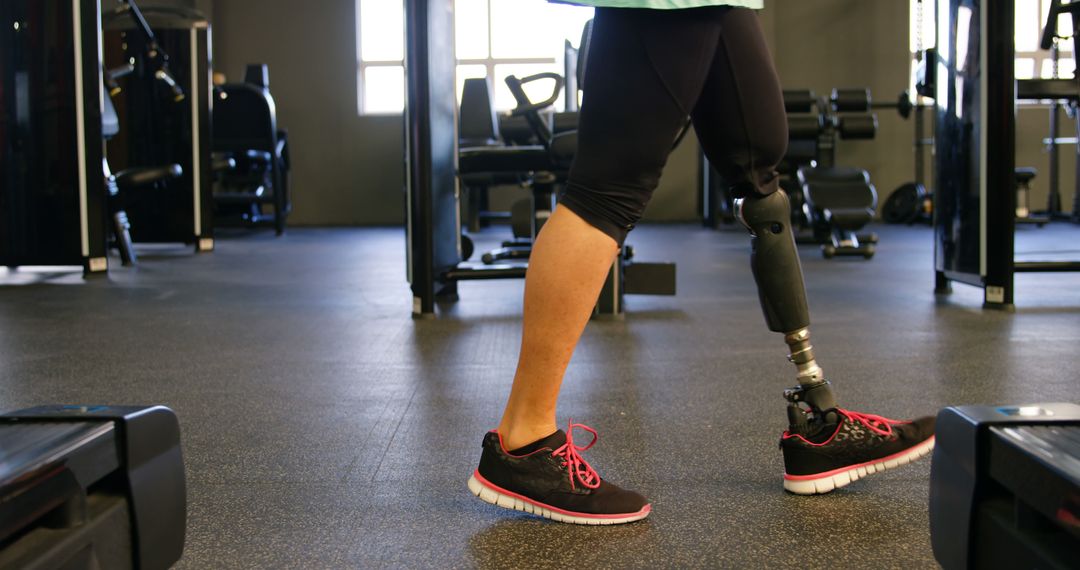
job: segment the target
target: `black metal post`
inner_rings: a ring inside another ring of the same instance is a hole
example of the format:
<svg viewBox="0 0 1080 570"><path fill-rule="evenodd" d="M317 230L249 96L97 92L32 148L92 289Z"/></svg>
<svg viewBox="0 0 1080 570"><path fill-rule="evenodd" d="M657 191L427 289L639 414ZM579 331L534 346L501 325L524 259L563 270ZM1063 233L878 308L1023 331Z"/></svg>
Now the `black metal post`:
<svg viewBox="0 0 1080 570"><path fill-rule="evenodd" d="M985 199L985 228L986 265L984 303L988 308L1011 308L1013 303L1014 269L1014 243L1016 200L1015 187L1015 137L1014 8L1013 3L995 3L992 10L990 0L983 0L981 11L985 27L982 46L986 51L982 73L986 74L986 131L986 160L984 172L987 191Z"/></svg>
<svg viewBox="0 0 1080 570"><path fill-rule="evenodd" d="M447 0L405 0L406 49L406 102L405 117L408 278L413 292L413 316L430 316L434 314L436 298L440 296L456 297L456 282L445 279L444 275L461 260L459 215L456 173L456 127L455 64L452 47L453 29L452 1Z"/></svg>

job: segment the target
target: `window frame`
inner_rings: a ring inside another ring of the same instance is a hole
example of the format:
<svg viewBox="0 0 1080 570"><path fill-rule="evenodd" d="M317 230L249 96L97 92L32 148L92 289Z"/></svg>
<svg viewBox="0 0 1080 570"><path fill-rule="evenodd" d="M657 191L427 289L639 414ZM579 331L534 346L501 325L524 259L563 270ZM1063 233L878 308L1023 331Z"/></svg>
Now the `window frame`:
<svg viewBox="0 0 1080 570"><path fill-rule="evenodd" d="M362 39L362 15L361 4L366 0L354 0L355 13L354 17L355 31L356 82L357 88L357 112L359 116L391 116L403 114L404 110L395 112L391 111L383 111L369 112L366 108L366 87L365 82L366 70L373 67L399 67L404 72L404 59L396 60L365 60L363 56ZM405 31L403 28L402 33L402 40L404 45ZM402 10L405 4L402 0ZM403 44L403 53L406 48Z"/></svg>
<svg viewBox="0 0 1080 570"><path fill-rule="evenodd" d="M455 86L457 82L456 72L462 66L484 66L489 81L495 81L495 67L502 65L553 65L558 63L560 56L528 58L503 58L493 57L493 36L492 32L493 20L493 2L499 0L486 0L487 16L487 58L457 59L456 24L452 27L451 40L455 61ZM367 69L374 67L399 67L404 71L404 60L364 60L362 52L361 25L361 5L365 0L354 0L355 14L355 24L357 73L357 111L359 116L386 116L401 115L404 110L395 112L387 111L370 112L366 108L366 96L365 73ZM402 38L404 42L405 31L402 29ZM456 0L454 0L454 7L456 10Z"/></svg>
<svg viewBox="0 0 1080 570"><path fill-rule="evenodd" d="M1044 76L1042 70L1052 58L1050 50L1037 49L1033 51L1014 50L1014 70L1017 60L1029 60L1034 62L1032 77L1036 79L1050 79L1053 75ZM1039 28L1035 31L1036 37L1041 37L1050 0L1037 0L1035 8L1038 12L1039 16L1037 20ZM923 20L932 22L935 16L934 9L934 0L922 0ZM1070 42L1066 42L1059 52L1059 61L1062 62L1077 59ZM919 0L910 0L910 10L909 34L916 31L916 16L918 8ZM909 50L914 63L916 37L909 37ZM1012 0L1014 4L1014 9L1020 9L1019 0ZM911 87L914 88L914 67L912 73ZM933 33L929 35L934 41L932 45L936 44L936 38ZM922 36L925 42L927 34L924 28ZM925 50L929 45L922 45ZM1072 33L1077 34L1076 29Z"/></svg>

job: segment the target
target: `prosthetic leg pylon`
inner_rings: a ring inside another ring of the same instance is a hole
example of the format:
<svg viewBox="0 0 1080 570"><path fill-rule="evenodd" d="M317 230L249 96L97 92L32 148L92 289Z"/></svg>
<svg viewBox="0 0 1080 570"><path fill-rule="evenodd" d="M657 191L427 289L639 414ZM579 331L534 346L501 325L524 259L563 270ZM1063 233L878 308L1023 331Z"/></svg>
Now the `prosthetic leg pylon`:
<svg viewBox="0 0 1080 570"><path fill-rule="evenodd" d="M829 383L814 358L809 331L809 314L802 271L791 226L790 202L785 192L779 189L767 195L753 193L735 201L737 217L751 233L751 267L758 289L760 301L766 322L770 330L784 334L789 350L789 359L798 369L798 386L786 390L784 394L788 402L789 421L794 429L805 426L808 420L806 411L799 405L805 403L813 414L837 406Z"/></svg>

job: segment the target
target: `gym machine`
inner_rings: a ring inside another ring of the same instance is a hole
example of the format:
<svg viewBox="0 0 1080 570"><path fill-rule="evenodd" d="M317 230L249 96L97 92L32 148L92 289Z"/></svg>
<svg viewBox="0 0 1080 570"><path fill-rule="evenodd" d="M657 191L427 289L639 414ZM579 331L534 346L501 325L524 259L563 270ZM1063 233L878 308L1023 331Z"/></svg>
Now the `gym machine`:
<svg viewBox="0 0 1080 570"><path fill-rule="evenodd" d="M177 417L166 407L72 406L42 406L0 416L0 568L125 569L163 569L171 567L182 556L186 529L186 488Z"/></svg>
<svg viewBox="0 0 1080 570"><path fill-rule="evenodd" d="M457 286L460 281L525 277L526 264L478 264L465 262L458 177L455 81L455 63L452 54L453 14L441 3L424 0L405 0L406 46L406 104L405 108L407 273L413 296L413 316L433 317L437 300L457 300ZM486 157L480 155L463 157L465 168L475 174L486 172L531 172L530 180L537 190L552 195L559 168L553 157L561 153L546 124L537 114L543 103L531 103L520 88L520 82L540 79L540 77L507 80L518 102L516 117L526 124L529 134L522 142L537 141L537 145ZM617 317L624 314L623 294L674 294L674 264L629 264L632 251L625 248L614 264L599 298L595 315ZM564 85L559 79L552 102ZM512 141L516 138L503 132L503 141ZM489 159L500 164L491 166Z"/></svg>
<svg viewBox="0 0 1080 570"><path fill-rule="evenodd" d="M1080 261L1014 261L1014 245L1016 217L1015 126L1015 103L1018 89L1023 97L1025 86L1014 81L1014 7L1011 2L995 3L995 10L986 9L990 0L951 0L939 3L937 15L938 47L935 64L939 74L935 81L936 143L936 178L934 198L935 258L935 293L950 293L952 280L984 288L984 308L1013 308L1015 272L1070 272L1080 270ZM1056 13L1071 13L1076 19L1080 4L1055 4ZM1078 84L1071 80L1053 87L1077 94Z"/></svg>
<svg viewBox="0 0 1080 570"><path fill-rule="evenodd" d="M146 191L149 186L151 191L156 191L168 181L180 178L184 173L179 164L143 167L129 167L113 175L107 159L103 164L108 196L108 212L113 228L113 239L111 244L119 250L123 266L135 265L137 258L130 232L131 226L125 208L125 199L135 192ZM118 116L111 97L121 91L119 81L132 72L135 66L127 65L116 69L103 71L105 84L110 86L110 93L103 98L103 134L106 144L121 132Z"/></svg>
<svg viewBox="0 0 1080 570"><path fill-rule="evenodd" d="M79 265L87 274L107 271L107 245L109 237L107 193L103 173L102 114L103 96L100 51L100 16L98 0L43 2L28 0L5 0L0 3L0 264L9 266L32 265Z"/></svg>
<svg viewBox="0 0 1080 570"><path fill-rule="evenodd" d="M108 69L131 64L133 68L120 89L111 85L122 129L108 144L110 163L117 167L177 164L181 167L182 176L158 184L153 190L123 193L123 204L132 222L131 237L136 242L175 243L194 244L197 252L213 250L213 172L211 154L211 76L210 27L205 17L191 9L175 7L148 7L142 11L132 0L121 0L119 7L103 15L105 63Z"/></svg>
<svg viewBox="0 0 1080 570"><path fill-rule="evenodd" d="M1058 79L1060 44L1064 41L1075 41L1076 27L1073 28L1072 36L1062 36L1058 28L1060 16L1068 13L1075 27L1077 22L1076 7L1054 0L1050 5L1039 48L1050 51L1053 71L1052 80L1023 80L1017 82L1018 99L1034 98L1051 100L1049 136L1045 141L1049 159L1049 189L1047 208L1041 214L1050 220L1067 220L1080 224L1080 179L1074 183L1073 209L1071 213L1062 211L1059 180L1060 166L1059 146L1064 141L1059 138L1060 123L1059 108L1063 102L1068 116L1074 120L1077 126L1077 137L1072 141L1076 146L1075 156L1076 170L1080 174L1080 102L1077 97L1080 90L1075 88L1076 79Z"/></svg>
<svg viewBox="0 0 1080 570"><path fill-rule="evenodd" d="M1078 96L1080 92L1074 80L1058 78L1060 42L1073 39L1062 35L1058 31L1059 16L1065 11L1060 2L1052 2L1050 7L1040 43L1040 49L1050 50L1053 74L1050 80L1037 79L1017 80L1017 101L1050 101L1049 136L1044 141L1049 159L1049 172L1048 181L1049 189L1047 209L1040 213L1031 208L1029 198L1031 181L1038 175L1036 169L1028 167L1017 167L1015 171L1017 188L1016 209L1016 223L1036 224L1040 227L1053 220L1080 220L1080 209L1076 209L1072 217L1061 211L1060 187L1060 159L1059 146L1066 140L1059 138L1060 124L1059 107L1064 106L1068 115L1080 123L1080 116L1077 112ZM1077 172L1080 172L1080 145L1077 149Z"/></svg>
<svg viewBox="0 0 1080 570"><path fill-rule="evenodd" d="M973 568L1028 568L1063 569L1076 568L1080 551L1080 406L1064 403L1017 406L967 406L946 408L939 413L936 424L936 443L932 461L929 506L931 542L935 558L945 570Z"/></svg>
<svg viewBox="0 0 1080 570"><path fill-rule="evenodd" d="M467 168L459 168L464 206L464 224L467 232L476 233L494 221L509 222L513 232L513 239L505 242L499 250L484 254L484 262L491 263L500 259L526 259L538 217L550 212L550 207L544 208L535 195L514 202L509 211L492 211L489 206L489 191L498 186L515 186L528 189L533 187L530 172L469 172ZM507 146L541 146L541 141L523 115L512 113L496 113L489 78L465 78L462 94L458 124L459 142L459 167L461 156L479 148L488 149ZM540 111L549 131L554 135L577 130L580 88L584 74L592 23L590 19L583 27L579 47L575 48L568 40L564 41L564 72L561 77L565 111L555 113L551 108ZM471 241L468 235L463 235L464 250L469 253Z"/></svg>
<svg viewBox="0 0 1080 570"><path fill-rule="evenodd" d="M528 260L535 237L554 208L556 187L565 182L572 152L559 155L552 152L550 117L540 117L542 131L537 136L526 121L525 133L515 137L525 144L505 144L496 131L498 120L487 78L465 79L459 123L458 173L460 182L468 195L469 232L478 232L480 219L489 221L501 216L474 208L486 203L488 195L493 188L514 186L527 189L530 196L514 203L507 217L512 229L513 239L502 243L497 249L483 253L481 257L484 264L490 265L510 260ZM532 81L544 79L554 80L555 91L549 99L536 105L538 111L554 102L563 83L563 77L550 73L526 79ZM471 258L472 242L468 235L463 235L463 261ZM509 117L525 120L525 112L520 105ZM508 82L517 81L520 87L521 80L511 77ZM540 136L547 138L546 145L541 142Z"/></svg>
<svg viewBox="0 0 1080 570"><path fill-rule="evenodd" d="M270 91L269 65L263 64L248 64L243 83L228 83L214 88L215 104L213 114L213 144L214 170L217 176L214 197L217 223L247 226L269 225L274 227L276 235L282 235L291 209L289 151L287 132L278 126L275 101ZM264 207L269 207L273 213L264 213Z"/></svg>

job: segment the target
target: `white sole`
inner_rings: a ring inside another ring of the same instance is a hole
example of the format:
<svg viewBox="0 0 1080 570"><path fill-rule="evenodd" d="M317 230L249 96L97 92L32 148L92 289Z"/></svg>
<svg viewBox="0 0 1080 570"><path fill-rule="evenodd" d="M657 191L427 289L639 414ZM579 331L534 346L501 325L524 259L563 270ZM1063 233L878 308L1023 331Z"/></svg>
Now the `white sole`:
<svg viewBox="0 0 1080 570"><path fill-rule="evenodd" d="M468 483L469 490L476 496L486 502L504 508L520 511L539 516L559 522L584 525L610 525L628 523L646 518L650 512L649 507L625 517L601 517L577 516L542 506L541 504L502 493L484 484L473 475L469 478Z"/></svg>
<svg viewBox="0 0 1080 570"><path fill-rule="evenodd" d="M932 437L910 449L903 454L869 463L860 465L811 479L788 479L785 474L784 490L795 494L806 495L825 494L851 483L868 475L902 466L928 454L933 450L936 438Z"/></svg>

